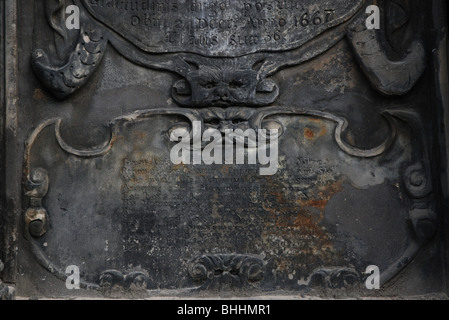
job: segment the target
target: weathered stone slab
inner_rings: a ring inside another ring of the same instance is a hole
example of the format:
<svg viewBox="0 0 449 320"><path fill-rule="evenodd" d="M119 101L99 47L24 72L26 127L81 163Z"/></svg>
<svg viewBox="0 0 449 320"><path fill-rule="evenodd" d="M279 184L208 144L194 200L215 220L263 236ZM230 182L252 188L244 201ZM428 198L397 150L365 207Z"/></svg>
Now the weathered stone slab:
<svg viewBox="0 0 449 320"><path fill-rule="evenodd" d="M48 256L55 265L75 264L83 266L87 286L94 286L101 273L110 270L126 273L130 269L146 273L148 289L193 288L225 290L248 289L272 290L282 284L282 288L299 290L313 285L313 276L326 265L335 268L346 265L354 282L360 281L364 266L374 261L384 269L403 260L402 251L413 250L414 242L408 242L407 211L401 208L400 189L382 183L388 178L393 185L401 183L400 170L410 157L408 132L403 132L399 141L382 157L382 166L377 158L353 158L359 152L356 148L343 149L338 144L338 119L328 114L300 114L276 117L284 132L279 147L279 165L274 175L261 176L259 165L243 164L174 164L169 155L174 144L165 129L177 126L177 122L152 110L148 110L114 121L111 141L95 151L79 150L68 145L60 135L61 120L49 121L35 131L29 143L29 155L26 161L32 178L39 169L45 172L38 185L51 185L44 198L48 224L61 226L42 236L38 232L35 252ZM368 203L377 201L378 197L383 197L388 205L354 212L349 218L340 208L360 199ZM255 259L257 268L250 272L238 262L230 270L225 269L238 257L242 259ZM392 248L375 252L379 234L389 239ZM213 266L196 266L196 261L205 255ZM360 229L347 226L362 221ZM330 286L342 286L346 284L331 282ZM223 254L229 261L221 265ZM246 149L246 159L252 150ZM273 113L286 111L274 109ZM392 224L385 225L385 218ZM37 192L33 188L28 194Z"/></svg>
<svg viewBox="0 0 449 320"><path fill-rule="evenodd" d="M447 182L443 176L446 145L443 136L447 80L444 49L447 23L440 19L446 5L436 0L430 5L414 0L368 1L244 0L46 0L29 5L28 1L0 2L7 22L0 24L5 84L2 88L2 175L0 265L5 266L0 283L0 297L13 298L14 286L19 296L57 297L76 296L144 298L166 296L195 297L317 294L323 297L436 293L448 290L444 275L447 216ZM378 267L381 292L366 286L367 271ZM379 28L368 28L378 8L381 20ZM71 281L79 275L81 290L75 290ZM70 26L78 18L79 28Z"/></svg>

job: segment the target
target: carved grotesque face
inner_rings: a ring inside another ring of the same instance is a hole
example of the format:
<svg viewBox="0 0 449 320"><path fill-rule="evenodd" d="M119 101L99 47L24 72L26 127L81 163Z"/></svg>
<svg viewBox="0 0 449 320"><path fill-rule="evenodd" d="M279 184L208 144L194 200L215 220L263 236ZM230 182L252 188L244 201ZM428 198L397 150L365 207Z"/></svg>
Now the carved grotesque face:
<svg viewBox="0 0 449 320"><path fill-rule="evenodd" d="M194 107L218 107L249 106L260 105L273 102L278 93L273 81L267 80L259 81L259 73L252 64L247 65L238 61L233 59L215 60L203 60L201 64L195 65L189 64L192 68L185 76L185 80L178 81L174 87L174 96L176 100L183 105Z"/></svg>
<svg viewBox="0 0 449 320"><path fill-rule="evenodd" d="M187 78L192 90L192 103L203 106L208 105L222 106L233 105L239 105L250 102L255 96L257 84L257 72L253 70L231 70L215 68L208 66L202 66L197 70L190 73Z"/></svg>

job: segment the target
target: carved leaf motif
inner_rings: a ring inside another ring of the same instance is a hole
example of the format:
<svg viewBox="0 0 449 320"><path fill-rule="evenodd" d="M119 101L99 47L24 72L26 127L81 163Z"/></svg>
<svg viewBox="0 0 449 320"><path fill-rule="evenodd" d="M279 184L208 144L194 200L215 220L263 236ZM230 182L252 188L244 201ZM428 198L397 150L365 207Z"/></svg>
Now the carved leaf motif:
<svg viewBox="0 0 449 320"><path fill-rule="evenodd" d="M102 37L94 33L83 32L79 37L79 41L74 51L69 55L67 63L60 67L56 66L51 60L44 50L39 49L34 52L32 58L32 65L36 74L47 87L52 90L54 95L59 98L65 98L85 84L98 66L103 56L108 41Z"/></svg>
<svg viewBox="0 0 449 320"><path fill-rule="evenodd" d="M66 39L66 30L62 27L64 22L63 19L64 18L63 9L66 0L45 0L45 9L47 20L50 25L62 38Z"/></svg>
<svg viewBox="0 0 449 320"><path fill-rule="evenodd" d="M97 68L104 54L108 41L103 35L102 30L92 26L90 21L83 11L80 11L80 29L69 30L66 26L66 8L70 5L74 5L74 0L45 0L45 11L47 22L55 32L55 45L57 53L61 61L57 61L52 54L45 50L39 48L34 51L31 61L33 69L36 75L48 89L50 89L57 98L64 99L85 84Z"/></svg>
<svg viewBox="0 0 449 320"><path fill-rule="evenodd" d="M66 17L65 10L68 6L73 4L73 1L69 0L45 0L45 10L46 18L48 23L55 32L55 45L58 57L62 59L67 55L69 50L73 49L72 46L78 35L78 30L70 31L66 28L65 21Z"/></svg>

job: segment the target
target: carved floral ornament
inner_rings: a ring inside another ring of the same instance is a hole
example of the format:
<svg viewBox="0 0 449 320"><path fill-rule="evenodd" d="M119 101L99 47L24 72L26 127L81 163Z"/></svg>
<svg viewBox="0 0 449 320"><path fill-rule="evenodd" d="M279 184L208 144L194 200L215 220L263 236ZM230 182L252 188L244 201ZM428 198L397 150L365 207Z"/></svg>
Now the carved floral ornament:
<svg viewBox="0 0 449 320"><path fill-rule="evenodd" d="M142 7L150 1L82 0L44 0L46 18L55 33L56 52L65 62L59 66L45 48L36 49L32 57L32 67L44 85L58 98L65 99L86 84L99 65L110 44L127 59L139 65L152 69L172 72L182 78L172 84L171 95L181 108L159 108L142 110L111 120L111 139L96 149L81 150L71 147L60 135L61 118L50 119L38 126L26 142L24 161L24 192L29 201L25 216L26 234L32 244L32 251L40 264L64 281L67 275L47 258L36 240L48 232L50 215L41 202L46 197L50 181L46 169L33 167L31 155L34 143L45 128L54 126L57 143L68 154L84 158L96 158L107 154L113 147L116 125L123 122L132 122L158 115L181 115L191 122L200 120L204 128L250 128L257 129L269 126L277 126L282 134L284 129L280 123L266 119L274 115L312 116L336 123L334 139L340 149L353 157L366 158L378 157L388 152L398 136L398 126L406 122L416 128L416 139L422 138L423 131L419 116L409 110L387 110L382 113L389 127L389 134L383 143L368 151L349 145L342 137L349 124L346 119L326 112L298 108L273 106L280 93L280 88L270 77L284 68L302 64L325 52L346 37L363 71L375 89L386 96L403 95L410 91L424 72L426 65L425 50L419 35L401 45L390 37L410 33L409 11L418 1L399 0L382 2L357 0L335 1L302 1L300 12L307 11L307 15L294 15L296 8L280 8L268 6L245 8L242 0L220 7L199 7L191 4L205 3L200 1L168 1L159 8ZM424 149L425 158L412 159L413 164L404 170L403 185L409 196L409 213L414 239L403 254L381 277L383 282L387 282L406 266L426 241L434 236L436 219L432 206L432 190L429 169L428 152ZM238 286L255 287L264 278L265 264L259 257L238 255L204 255L193 259L188 266L189 276L204 290L230 281ZM121 271L107 270L100 275L98 283L81 283L84 288L108 290L113 287L146 289L149 280L147 272L141 271L123 275ZM360 281L362 277L357 271L350 269L322 269L311 275L309 286L320 284L333 288ZM380 5L388 21L386 30L367 30L365 25L366 15L365 8L375 2ZM80 30L68 32L65 28L64 9L73 3L80 8ZM195 38L195 33L205 28L210 30L209 38L204 40ZM208 12L212 18L205 21L198 12ZM147 13L156 10L161 18L157 20ZM266 33L271 27L282 32L276 35ZM182 15L189 11L193 18L186 21ZM272 18L286 12L284 20ZM169 15L174 18L169 24L163 19Z"/></svg>

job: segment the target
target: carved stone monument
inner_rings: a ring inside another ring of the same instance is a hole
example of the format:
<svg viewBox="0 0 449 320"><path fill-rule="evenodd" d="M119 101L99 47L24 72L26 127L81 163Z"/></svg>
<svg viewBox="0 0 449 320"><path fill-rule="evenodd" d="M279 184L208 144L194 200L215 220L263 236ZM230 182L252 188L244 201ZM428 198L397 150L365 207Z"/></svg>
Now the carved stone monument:
<svg viewBox="0 0 449 320"><path fill-rule="evenodd" d="M130 298L288 295L353 296L387 296L449 293L445 274L448 270L448 155L447 10L445 1L392 0L388 1L350 0L7 0L0 3L2 10L2 122L1 235L0 257L5 266L0 289L24 297L125 297ZM367 271L374 266L380 273L380 290L368 286L377 276Z"/></svg>

